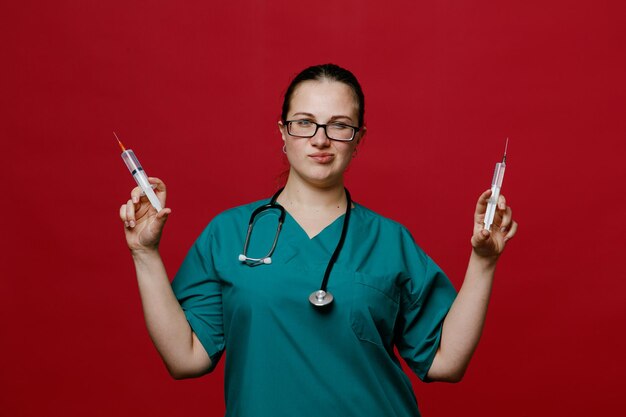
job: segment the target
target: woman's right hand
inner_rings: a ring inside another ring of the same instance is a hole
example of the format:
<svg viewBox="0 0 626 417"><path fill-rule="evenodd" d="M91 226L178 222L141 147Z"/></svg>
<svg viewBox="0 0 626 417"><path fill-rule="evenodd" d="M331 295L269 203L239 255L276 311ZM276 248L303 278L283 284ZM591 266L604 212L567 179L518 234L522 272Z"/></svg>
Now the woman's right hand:
<svg viewBox="0 0 626 417"><path fill-rule="evenodd" d="M120 218L124 222L126 239L129 249L133 252L158 249L159 243L164 225L171 211L169 208L164 208L157 213L156 209L151 205L148 199L143 193L140 187L135 187L131 192L131 197L128 202L120 207ZM165 207L166 197L166 186L159 178L149 177L148 179L150 183L156 185L155 193L161 203L162 207Z"/></svg>

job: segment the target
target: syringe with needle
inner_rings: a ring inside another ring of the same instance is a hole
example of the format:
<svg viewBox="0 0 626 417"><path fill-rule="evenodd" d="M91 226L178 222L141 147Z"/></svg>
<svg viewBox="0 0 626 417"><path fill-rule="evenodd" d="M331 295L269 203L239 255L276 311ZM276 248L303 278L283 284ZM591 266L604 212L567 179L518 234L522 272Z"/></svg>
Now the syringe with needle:
<svg viewBox="0 0 626 417"><path fill-rule="evenodd" d="M113 133L117 140L122 151L121 156L136 182L148 199L151 204L156 210L158 213L162 208L161 204L152 187L146 174L134 153L131 149L126 149L117 136L115 132Z"/></svg>
<svg viewBox="0 0 626 417"><path fill-rule="evenodd" d="M490 230L495 214L502 184L506 166L506 156L508 145L508 138L507 138L502 162L496 163L491 188L492 193L490 199L489 199L484 222L484 229Z"/></svg>

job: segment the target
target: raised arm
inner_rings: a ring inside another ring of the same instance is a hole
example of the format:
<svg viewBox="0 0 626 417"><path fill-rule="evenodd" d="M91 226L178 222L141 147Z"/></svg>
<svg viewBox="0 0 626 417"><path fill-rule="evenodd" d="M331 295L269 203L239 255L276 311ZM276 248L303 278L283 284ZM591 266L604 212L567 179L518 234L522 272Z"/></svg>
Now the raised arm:
<svg viewBox="0 0 626 417"><path fill-rule="evenodd" d="M137 187L131 191L131 199L120 207L120 218L124 222L126 240L134 261L146 325L151 338L172 377L179 379L203 375L211 370L211 360L187 321L184 313L173 292L163 263L158 250L159 243L164 225L171 211L168 207L163 209L158 214L145 197L141 195L141 189ZM155 193L165 208L166 192L165 184L156 178L149 178L150 182L156 185Z"/></svg>
<svg viewBox="0 0 626 417"><path fill-rule="evenodd" d="M427 376L429 380L436 381L457 382L462 379L480 338L484 324L497 261L507 242L515 235L518 225L512 219L512 211L506 204L505 196L500 196L494 222L490 231L483 230L483 223L491 189L479 196L474 217L474 229L471 241L472 251L463 284L444 321L440 345Z"/></svg>

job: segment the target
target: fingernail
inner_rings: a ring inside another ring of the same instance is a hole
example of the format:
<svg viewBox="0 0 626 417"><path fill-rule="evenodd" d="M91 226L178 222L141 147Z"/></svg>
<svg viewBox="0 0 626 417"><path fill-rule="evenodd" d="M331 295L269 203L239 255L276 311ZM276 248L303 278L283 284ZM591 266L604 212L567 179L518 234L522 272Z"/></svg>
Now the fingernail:
<svg viewBox="0 0 626 417"><path fill-rule="evenodd" d="M134 223L136 222L131 220L130 223L130 227L132 227L130 228L135 227L136 224Z"/></svg>
<svg viewBox="0 0 626 417"><path fill-rule="evenodd" d="M504 233L507 229L506 227L501 227L500 230L500 232Z"/></svg>
<svg viewBox="0 0 626 417"><path fill-rule="evenodd" d="M137 203L138 201L138 197L134 196L132 200L134 202L132 203Z"/></svg>
<svg viewBox="0 0 626 417"><path fill-rule="evenodd" d="M125 227L129 227L129 222L127 221L124 222L125 226Z"/></svg>

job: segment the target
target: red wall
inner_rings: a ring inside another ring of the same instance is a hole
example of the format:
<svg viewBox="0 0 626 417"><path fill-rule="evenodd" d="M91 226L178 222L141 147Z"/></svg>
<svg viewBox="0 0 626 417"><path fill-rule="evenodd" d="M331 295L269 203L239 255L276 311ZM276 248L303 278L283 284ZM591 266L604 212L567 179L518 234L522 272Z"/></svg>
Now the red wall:
<svg viewBox="0 0 626 417"><path fill-rule="evenodd" d="M284 164L277 127L282 94L294 73L311 64L334 62L353 70L366 92L368 137L349 171L348 183L355 200L408 226L418 241L460 287L468 255L474 201L489 184L506 137L510 137L508 167L503 190L521 227L499 265L485 333L465 380L458 385L415 383L416 392L425 416L564 416L617 415L624 405L626 291L625 212L626 8L620 1L420 2L296 2L290 1L182 2L74 1L36 2L23 0L2 5L2 62L0 69L2 160L0 319L0 416L218 416L223 414L222 363L216 372L199 380L171 381L145 331L134 272L117 212L134 184L120 158L112 130L137 153L148 173L168 182L172 212L161 249L172 276L192 242L211 217L228 207L270 195Z"/></svg>

